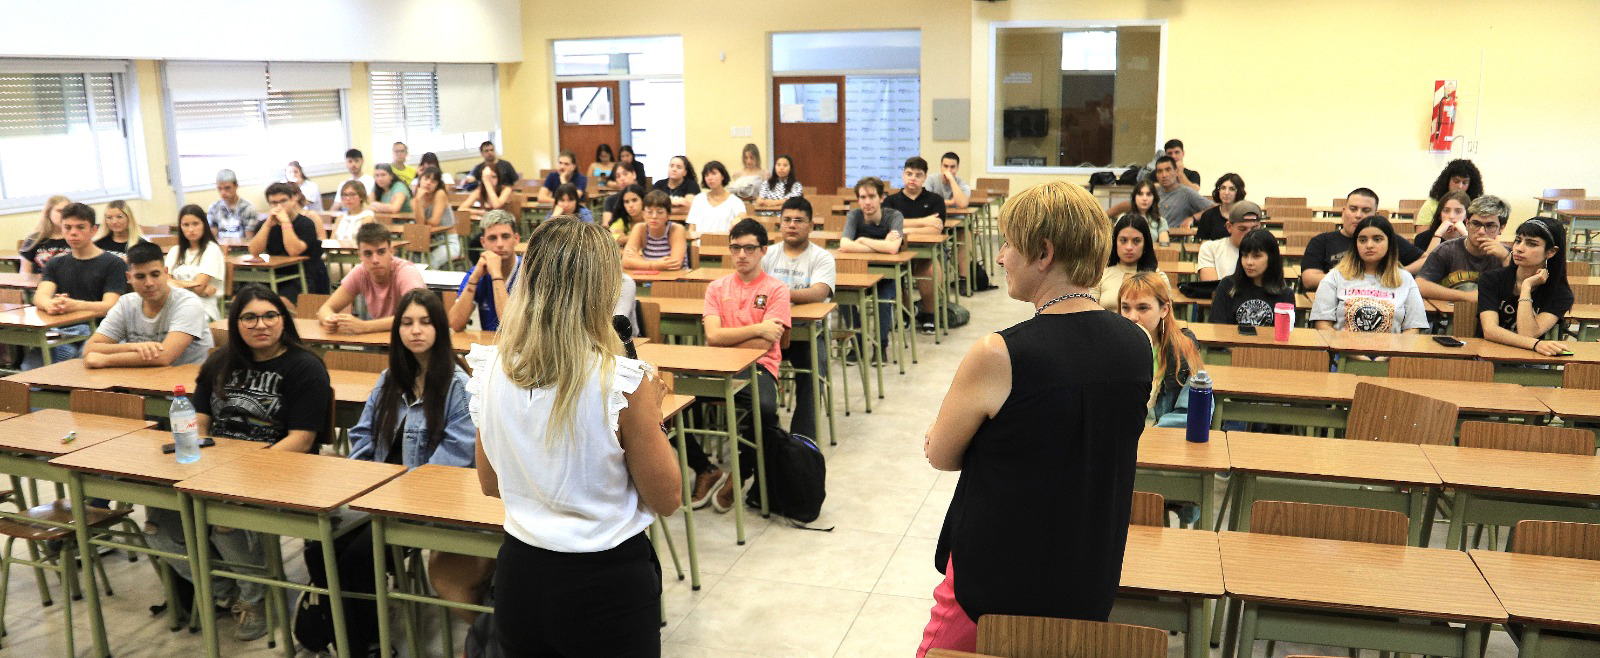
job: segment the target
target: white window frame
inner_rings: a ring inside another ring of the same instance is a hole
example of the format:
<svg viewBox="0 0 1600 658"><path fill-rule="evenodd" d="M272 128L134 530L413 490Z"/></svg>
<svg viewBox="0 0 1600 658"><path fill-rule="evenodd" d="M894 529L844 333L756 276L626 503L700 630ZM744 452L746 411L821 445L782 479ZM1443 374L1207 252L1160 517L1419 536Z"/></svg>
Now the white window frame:
<svg viewBox="0 0 1600 658"><path fill-rule="evenodd" d="M1008 28L1114 29L1121 27L1158 27L1160 43L1156 116L1154 133L1156 138L1147 151L1153 155L1163 143L1168 44L1168 19L1128 19L1122 20L1001 21L991 22L989 26L987 111L985 119L986 171L997 174L1087 175L1095 172L1120 169L1116 163L1102 167L1058 166L1021 166L996 164L996 122L998 46L998 31Z"/></svg>
<svg viewBox="0 0 1600 658"><path fill-rule="evenodd" d="M131 61L114 60L122 66L122 70L110 72L118 75L116 89L120 102L130 175L130 188L121 190L104 189L60 192L72 195L75 201L92 204L127 199L148 198L148 164L143 133L143 121L140 109L137 73ZM107 63L102 60L38 60L6 58L0 61L0 69L17 72L70 75L103 72ZM51 195L8 198L0 197L0 214L24 213L41 210Z"/></svg>
<svg viewBox="0 0 1600 658"><path fill-rule="evenodd" d="M400 70L431 70L436 90L438 83L438 63L384 62L370 64L366 76L369 104L369 119L374 104L373 73ZM494 126L488 131L488 141L495 143L497 152L504 156L502 140L502 118L500 110L499 65L494 63L476 63L489 66L492 72L495 101L492 105L494 114ZM376 124L373 120L370 126L373 150L379 155L366 154L368 162L389 162L388 152L392 144L386 142L387 136L379 137ZM479 144L469 144L458 150L434 151L440 162L465 159L475 159L480 157ZM415 163L419 161L423 151L412 148L407 162ZM434 99L436 117L439 111L437 92ZM409 138L404 140L409 148L411 143ZM342 162L338 171L344 171Z"/></svg>

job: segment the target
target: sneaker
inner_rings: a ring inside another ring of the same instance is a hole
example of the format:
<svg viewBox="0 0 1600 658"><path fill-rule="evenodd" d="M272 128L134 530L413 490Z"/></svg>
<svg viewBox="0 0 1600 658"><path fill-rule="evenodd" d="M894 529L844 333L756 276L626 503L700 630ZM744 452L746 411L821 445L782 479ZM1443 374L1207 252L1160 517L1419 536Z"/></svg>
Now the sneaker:
<svg viewBox="0 0 1600 658"><path fill-rule="evenodd" d="M713 509L719 513L725 513L732 509L734 502L734 491L731 478L727 478L722 486L718 488L712 502ZM753 478L745 481L741 485L744 492L747 495L753 484Z"/></svg>
<svg viewBox="0 0 1600 658"><path fill-rule="evenodd" d="M919 314L917 318L917 322L919 329L922 334L933 334L936 330L935 317L931 314Z"/></svg>
<svg viewBox="0 0 1600 658"><path fill-rule="evenodd" d="M724 485L728 478L728 474L720 469L714 469L708 472L697 474L690 502L692 509L700 509L711 503L712 494Z"/></svg>
<svg viewBox="0 0 1600 658"><path fill-rule="evenodd" d="M240 601L234 604L232 610L239 623L235 633L235 639L242 641L252 641L263 637L267 631L267 622L261 604L252 604L244 601Z"/></svg>

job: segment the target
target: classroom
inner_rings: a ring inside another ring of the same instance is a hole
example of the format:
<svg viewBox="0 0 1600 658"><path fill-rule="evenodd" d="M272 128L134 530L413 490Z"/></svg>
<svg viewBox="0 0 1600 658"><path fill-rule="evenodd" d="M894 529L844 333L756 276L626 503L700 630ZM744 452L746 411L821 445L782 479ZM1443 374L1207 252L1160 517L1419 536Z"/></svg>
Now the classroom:
<svg viewBox="0 0 1600 658"><path fill-rule="evenodd" d="M1593 235L1600 230L1600 132L1588 128L1600 42L1569 34L1600 19L1590 0L1421 2L1185 0L933 0L909 7L674 5L624 0L593 7L510 0L301 0L264 4L20 3L0 28L0 528L0 655L1312 656L1409 654L1483 657L1600 655L1600 281Z"/></svg>

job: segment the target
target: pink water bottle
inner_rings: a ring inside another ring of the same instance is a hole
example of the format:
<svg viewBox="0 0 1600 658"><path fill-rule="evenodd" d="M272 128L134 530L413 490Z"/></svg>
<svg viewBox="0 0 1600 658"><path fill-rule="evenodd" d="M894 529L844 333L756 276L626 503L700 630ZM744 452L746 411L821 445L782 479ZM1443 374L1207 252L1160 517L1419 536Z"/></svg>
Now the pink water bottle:
<svg viewBox="0 0 1600 658"><path fill-rule="evenodd" d="M1290 331L1294 322L1294 305L1289 303L1277 303L1274 309L1274 340L1280 342L1288 342L1290 335Z"/></svg>

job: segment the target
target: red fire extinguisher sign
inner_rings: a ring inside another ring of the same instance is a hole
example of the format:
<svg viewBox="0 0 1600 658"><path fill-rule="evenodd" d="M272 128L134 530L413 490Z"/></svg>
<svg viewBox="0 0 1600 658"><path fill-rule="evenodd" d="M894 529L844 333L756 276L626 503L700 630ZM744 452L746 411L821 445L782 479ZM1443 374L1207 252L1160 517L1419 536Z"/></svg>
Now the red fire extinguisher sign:
<svg viewBox="0 0 1600 658"><path fill-rule="evenodd" d="M1430 136L1430 150L1434 152L1450 152L1451 143L1455 138L1454 134L1456 119L1456 80L1435 80Z"/></svg>

